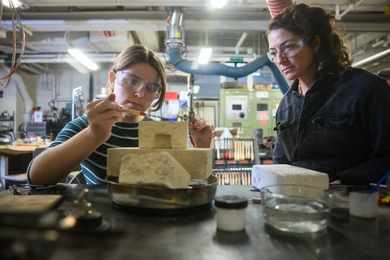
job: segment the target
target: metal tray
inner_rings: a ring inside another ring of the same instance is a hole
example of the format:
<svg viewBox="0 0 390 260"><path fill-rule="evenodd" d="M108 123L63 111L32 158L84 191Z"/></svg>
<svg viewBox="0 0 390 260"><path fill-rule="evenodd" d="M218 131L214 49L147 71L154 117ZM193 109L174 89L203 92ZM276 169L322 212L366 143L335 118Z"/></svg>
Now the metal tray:
<svg viewBox="0 0 390 260"><path fill-rule="evenodd" d="M210 208L211 204L215 197L218 180L214 175L212 175L206 180L198 180L192 179L188 188L180 189L172 189L154 186L145 186L122 184L118 182L118 177L111 176L107 176L106 180L108 184L108 189L109 195L115 206L122 210L139 213L162 215L180 214Z"/></svg>

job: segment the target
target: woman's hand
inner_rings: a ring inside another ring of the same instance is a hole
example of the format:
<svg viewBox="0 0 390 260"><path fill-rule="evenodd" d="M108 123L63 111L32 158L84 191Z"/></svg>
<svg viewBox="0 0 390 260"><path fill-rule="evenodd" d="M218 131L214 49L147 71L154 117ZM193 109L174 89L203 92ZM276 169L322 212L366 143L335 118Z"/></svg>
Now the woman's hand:
<svg viewBox="0 0 390 260"><path fill-rule="evenodd" d="M110 138L111 134L112 125L118 122L122 122L124 117L122 112L123 108L122 106L115 102L115 94L111 93L107 98L93 101L87 104L86 108L89 125L88 129L97 142L104 142Z"/></svg>
<svg viewBox="0 0 390 260"><path fill-rule="evenodd" d="M197 148L210 148L212 137L212 128L210 124L204 119L198 116L195 116L193 121L192 122L188 121L188 128Z"/></svg>
<svg viewBox="0 0 390 260"><path fill-rule="evenodd" d="M338 180L336 180L330 183L331 184L341 184L341 182L338 178Z"/></svg>

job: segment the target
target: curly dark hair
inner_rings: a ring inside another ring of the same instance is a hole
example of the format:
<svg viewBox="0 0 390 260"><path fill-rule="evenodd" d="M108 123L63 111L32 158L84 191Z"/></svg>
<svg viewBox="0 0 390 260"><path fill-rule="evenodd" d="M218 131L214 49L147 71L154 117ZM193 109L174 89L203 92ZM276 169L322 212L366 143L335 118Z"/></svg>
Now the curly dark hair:
<svg viewBox="0 0 390 260"><path fill-rule="evenodd" d="M321 43L319 51L317 53L316 58L318 65L317 73L315 77L318 78L323 74L332 70L337 79L342 80L345 70L352 65L352 61L342 38L339 27L336 23L335 16L328 10L318 5L310 4L295 4L285 8L283 11L269 21L267 35L268 35L270 31L278 29L284 29L309 40L309 46L315 37L315 36L319 36Z"/></svg>
<svg viewBox="0 0 390 260"><path fill-rule="evenodd" d="M382 70L378 72L377 75L386 79L390 79L390 70Z"/></svg>

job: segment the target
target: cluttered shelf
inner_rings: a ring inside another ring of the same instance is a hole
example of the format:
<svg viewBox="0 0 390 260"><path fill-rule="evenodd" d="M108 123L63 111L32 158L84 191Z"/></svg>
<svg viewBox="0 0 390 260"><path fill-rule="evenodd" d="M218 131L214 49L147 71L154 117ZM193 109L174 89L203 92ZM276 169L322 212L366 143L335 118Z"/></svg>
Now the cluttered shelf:
<svg viewBox="0 0 390 260"><path fill-rule="evenodd" d="M248 137L241 138L234 135L231 137L225 138L219 132L219 136L215 135L214 139L213 170L213 174L217 176L219 180L219 185L251 185L251 173L253 165L264 164L272 164L272 155L275 138L270 136L270 137L259 138L255 136L254 138Z"/></svg>
<svg viewBox="0 0 390 260"><path fill-rule="evenodd" d="M14 136L16 122L15 119L15 112L14 112L11 114L10 114L6 111L5 111L1 113L0 118L0 143L13 138Z"/></svg>
<svg viewBox="0 0 390 260"><path fill-rule="evenodd" d="M247 137L241 138L234 137L232 138L215 138L214 143L214 167L212 168L219 169L229 168L236 167L249 167L259 162L258 156L254 156L258 153L255 148L254 138Z"/></svg>
<svg viewBox="0 0 390 260"><path fill-rule="evenodd" d="M257 150L255 146L254 138L249 137L241 138L235 136L230 138L219 137L215 137L214 142L214 148L213 173L218 179L218 185L251 185L251 170L253 165L260 163Z"/></svg>
<svg viewBox="0 0 390 260"><path fill-rule="evenodd" d="M252 167L246 168L241 167L241 168L219 169L213 169L213 173L218 179L218 185L251 185L252 183Z"/></svg>

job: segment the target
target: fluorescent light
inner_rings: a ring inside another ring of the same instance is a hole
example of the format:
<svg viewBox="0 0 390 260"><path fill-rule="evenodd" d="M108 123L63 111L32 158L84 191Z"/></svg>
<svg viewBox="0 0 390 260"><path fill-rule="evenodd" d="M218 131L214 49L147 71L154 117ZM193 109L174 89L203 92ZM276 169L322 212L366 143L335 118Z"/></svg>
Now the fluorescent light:
<svg viewBox="0 0 390 260"><path fill-rule="evenodd" d="M78 62L71 58L64 58L66 59L62 59L66 62L71 66L78 71L83 74L87 74L90 72L87 69Z"/></svg>
<svg viewBox="0 0 390 260"><path fill-rule="evenodd" d="M386 55L386 54L390 53L390 49L388 49L386 50L371 56L359 61L352 64L353 67L356 67L364 64L379 58Z"/></svg>
<svg viewBox="0 0 390 260"><path fill-rule="evenodd" d="M228 0L210 0L210 5L215 8L222 8L226 5L227 1Z"/></svg>
<svg viewBox="0 0 390 260"><path fill-rule="evenodd" d="M12 0L12 2L15 8L17 8L23 4L17 0ZM2 0L3 4L4 5L8 7L8 8L10 7L9 0Z"/></svg>
<svg viewBox="0 0 390 260"><path fill-rule="evenodd" d="M198 60L198 64L206 64L208 63L212 52L212 48L202 48L200 52L199 58Z"/></svg>
<svg viewBox="0 0 390 260"><path fill-rule="evenodd" d="M72 48L68 49L68 51L73 57L85 66L91 70L97 70L99 67L92 61L82 53L82 52L75 48Z"/></svg>

